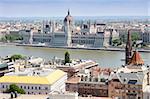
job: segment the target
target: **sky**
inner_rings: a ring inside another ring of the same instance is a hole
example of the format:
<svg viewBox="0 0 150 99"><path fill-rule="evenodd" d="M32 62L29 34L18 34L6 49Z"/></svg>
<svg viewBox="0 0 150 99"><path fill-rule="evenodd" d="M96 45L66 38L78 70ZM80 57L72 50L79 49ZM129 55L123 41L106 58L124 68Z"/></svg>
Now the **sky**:
<svg viewBox="0 0 150 99"><path fill-rule="evenodd" d="M59 17L64 16L67 14L67 10L70 9L71 15L74 16L150 16L150 0L0 0L0 17Z"/></svg>

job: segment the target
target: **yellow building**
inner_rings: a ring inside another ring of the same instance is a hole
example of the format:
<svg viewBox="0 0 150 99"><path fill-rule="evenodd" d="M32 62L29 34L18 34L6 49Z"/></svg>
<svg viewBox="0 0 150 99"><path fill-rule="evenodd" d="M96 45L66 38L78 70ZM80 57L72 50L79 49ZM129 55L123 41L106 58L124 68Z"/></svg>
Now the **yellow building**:
<svg viewBox="0 0 150 99"><path fill-rule="evenodd" d="M67 74L64 72L60 70L47 70L49 69L41 70L29 69L23 72L15 73L11 73L7 74L4 76L0 78L0 91L2 92L6 90L6 89L9 88L10 83L11 84L17 84L20 88L24 89L27 94L48 94L49 92L58 91L65 91L65 82L67 79Z"/></svg>

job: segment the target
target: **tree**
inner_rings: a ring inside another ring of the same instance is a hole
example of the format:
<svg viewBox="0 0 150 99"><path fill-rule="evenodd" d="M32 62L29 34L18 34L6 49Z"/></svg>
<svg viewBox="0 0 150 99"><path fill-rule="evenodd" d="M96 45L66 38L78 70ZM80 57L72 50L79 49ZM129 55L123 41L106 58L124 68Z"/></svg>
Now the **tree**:
<svg viewBox="0 0 150 99"><path fill-rule="evenodd" d="M140 39L140 35L137 33L132 33L131 36L132 37L132 41L136 41Z"/></svg>
<svg viewBox="0 0 150 99"><path fill-rule="evenodd" d="M122 45L122 41L120 39L117 39L113 40L113 45L120 46L118 45Z"/></svg>
<svg viewBox="0 0 150 99"><path fill-rule="evenodd" d="M12 84L8 87L10 88L6 90L10 93L11 92L16 92L21 94L25 94L25 91L21 88L19 88L16 84Z"/></svg>
<svg viewBox="0 0 150 99"><path fill-rule="evenodd" d="M136 32L132 32L131 34L131 38L133 42L134 42L140 39L140 34ZM122 34L120 38L121 41L125 43L127 42L127 34L125 33L126 34Z"/></svg>
<svg viewBox="0 0 150 99"><path fill-rule="evenodd" d="M2 42L9 41L11 42L17 40L23 40L23 37L19 34L7 34L2 38L1 39Z"/></svg>
<svg viewBox="0 0 150 99"><path fill-rule="evenodd" d="M70 59L70 55L69 52L65 52L65 65L67 63L71 63Z"/></svg>
<svg viewBox="0 0 150 99"><path fill-rule="evenodd" d="M2 42L6 42L6 38L4 37L2 37L1 40Z"/></svg>
<svg viewBox="0 0 150 99"><path fill-rule="evenodd" d="M19 59L23 59L24 57L23 56L19 54L16 54L11 56L11 60L15 61L15 60Z"/></svg>

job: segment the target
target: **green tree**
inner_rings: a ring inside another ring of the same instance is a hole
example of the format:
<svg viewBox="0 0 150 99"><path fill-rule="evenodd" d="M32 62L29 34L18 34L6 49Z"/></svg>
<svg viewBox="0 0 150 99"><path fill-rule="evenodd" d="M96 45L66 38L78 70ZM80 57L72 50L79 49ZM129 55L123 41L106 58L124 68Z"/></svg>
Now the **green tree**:
<svg viewBox="0 0 150 99"><path fill-rule="evenodd" d="M67 63L71 63L70 56L69 52L65 52L65 65Z"/></svg>
<svg viewBox="0 0 150 99"><path fill-rule="evenodd" d="M134 42L140 39L140 37L139 33L133 32L131 32L131 38L133 42ZM122 35L121 34L120 40L125 43L127 42L127 33L126 33Z"/></svg>
<svg viewBox="0 0 150 99"><path fill-rule="evenodd" d="M126 43L127 39L127 37L126 33L122 35L121 34L120 40L124 43Z"/></svg>
<svg viewBox="0 0 150 99"><path fill-rule="evenodd" d="M10 42L17 40L22 40L24 38L19 34L6 34L2 39L1 37L1 41L5 42L6 41L12 41Z"/></svg>
<svg viewBox="0 0 150 99"><path fill-rule="evenodd" d="M132 37L132 41L136 41L140 39L140 35L137 33L132 33L131 36Z"/></svg>
<svg viewBox="0 0 150 99"><path fill-rule="evenodd" d="M2 42L6 42L6 38L4 37L2 37L1 40Z"/></svg>
<svg viewBox="0 0 150 99"><path fill-rule="evenodd" d="M21 94L25 94L25 91L21 88L19 88L16 84L12 84L8 87L10 88L6 90L10 93L11 92L15 92L16 90L16 92Z"/></svg>
<svg viewBox="0 0 150 99"><path fill-rule="evenodd" d="M19 59L23 59L24 57L23 56L19 54L14 54L16 55L13 55L9 58L12 58L10 59L14 61Z"/></svg>
<svg viewBox="0 0 150 99"><path fill-rule="evenodd" d="M113 45L116 46L122 45L122 41L120 39L116 39L114 40L113 41Z"/></svg>

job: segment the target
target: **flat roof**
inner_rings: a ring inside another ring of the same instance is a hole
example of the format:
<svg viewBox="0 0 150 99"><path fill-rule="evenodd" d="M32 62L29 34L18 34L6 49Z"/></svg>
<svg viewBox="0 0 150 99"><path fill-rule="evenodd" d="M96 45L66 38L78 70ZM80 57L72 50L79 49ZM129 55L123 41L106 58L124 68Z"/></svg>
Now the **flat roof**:
<svg viewBox="0 0 150 99"><path fill-rule="evenodd" d="M80 81L81 77L73 77L69 79L65 82L68 83L72 83L76 84Z"/></svg>
<svg viewBox="0 0 150 99"><path fill-rule="evenodd" d="M7 63L0 63L0 68L4 68L8 66Z"/></svg>

